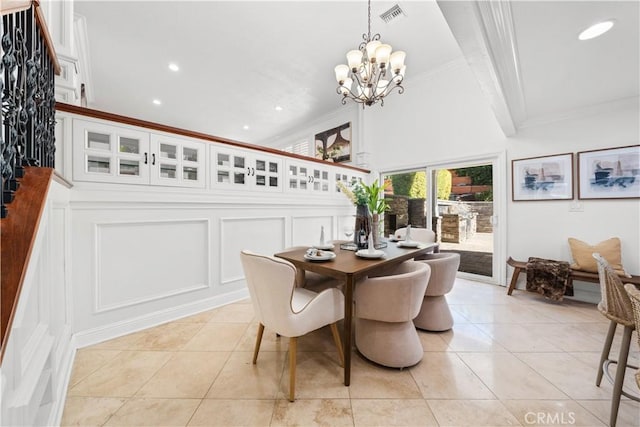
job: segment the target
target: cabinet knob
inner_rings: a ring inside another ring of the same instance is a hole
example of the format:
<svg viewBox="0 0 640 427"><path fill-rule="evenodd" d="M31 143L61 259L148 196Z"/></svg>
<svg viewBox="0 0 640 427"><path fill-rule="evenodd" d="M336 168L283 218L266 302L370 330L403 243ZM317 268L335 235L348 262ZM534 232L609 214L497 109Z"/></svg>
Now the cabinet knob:
<svg viewBox="0 0 640 427"><path fill-rule="evenodd" d="M152 153L152 165L155 165L155 153Z"/></svg>
<svg viewBox="0 0 640 427"><path fill-rule="evenodd" d="M144 164L148 164L148 154L146 151L144 154Z"/></svg>

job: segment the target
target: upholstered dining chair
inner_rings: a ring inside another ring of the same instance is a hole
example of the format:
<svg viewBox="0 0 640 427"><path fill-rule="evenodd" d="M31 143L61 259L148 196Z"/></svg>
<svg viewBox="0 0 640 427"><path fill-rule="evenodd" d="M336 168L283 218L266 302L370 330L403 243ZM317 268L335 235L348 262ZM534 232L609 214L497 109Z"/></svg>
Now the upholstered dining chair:
<svg viewBox="0 0 640 427"><path fill-rule="evenodd" d="M296 286L305 288L318 293L326 289L333 288L337 288L343 291L344 283L334 278L310 271L308 271L297 269L296 274ZM284 252L297 250L308 249L308 246L294 246L283 249Z"/></svg>
<svg viewBox="0 0 640 427"><path fill-rule="evenodd" d="M411 240L416 241L422 243L436 243L436 235L434 231L425 228L421 228L411 227ZM395 239L401 240L405 238L407 229L406 227L397 229L394 233ZM439 252L439 247L437 246L430 252ZM424 255L419 256L421 257L416 257L416 259L420 259L424 257Z"/></svg>
<svg viewBox="0 0 640 427"><path fill-rule="evenodd" d="M640 290L633 284L629 283L625 285L625 289L628 294L629 295L633 311L635 325L636 331L640 331ZM635 379L638 387L640 390L640 370L639 368L635 375ZM640 335L638 335L638 347L640 350Z"/></svg>
<svg viewBox="0 0 640 427"><path fill-rule="evenodd" d="M295 399L295 385L297 338L329 324L337 349L341 365L345 364L342 346L336 323L344 317L344 296L340 290L334 288L318 293L296 286L296 267L288 261L270 256L260 255L244 249L240 255L251 300L259 324L252 364L256 364L262 338L265 327L271 329L281 336L289 337L289 366L290 372L289 399L292 403Z"/></svg>
<svg viewBox="0 0 640 427"><path fill-rule="evenodd" d="M457 253L441 252L443 253L427 254L418 261L429 265L431 269L431 274L422 305L419 313L413 322L417 328L432 331L445 331L453 328L453 318L448 304L445 295L451 291L454 285L460 261L460 255Z"/></svg>
<svg viewBox="0 0 640 427"><path fill-rule="evenodd" d="M393 270L386 271L384 276L368 277L356 283L354 295L355 305L355 337L356 347L363 356L372 361L387 367L402 368L417 364L423 357L424 351L412 320L418 314L429 278L430 270L428 265L413 261L406 261Z"/></svg>
<svg viewBox="0 0 640 427"><path fill-rule="evenodd" d="M411 239L419 242L426 243L431 243L436 242L436 236L434 231L424 228L411 227ZM406 235L407 227L397 229L394 233L396 239L403 239Z"/></svg>
<svg viewBox="0 0 640 427"><path fill-rule="evenodd" d="M620 278L614 271L606 260L597 252L592 255L596 259L600 283L601 300L598 306L599 312L611 321L601 356L595 385L600 386L604 374L613 384L613 388L610 415L610 427L615 427L620 401L622 395L640 402L640 398L623 390L623 385L626 367L639 368L627 364L632 332L635 328L632 304ZM622 342L619 352L618 360L610 359L610 351L618 323L624 327ZM610 364L617 364L615 379L609 374L608 368Z"/></svg>

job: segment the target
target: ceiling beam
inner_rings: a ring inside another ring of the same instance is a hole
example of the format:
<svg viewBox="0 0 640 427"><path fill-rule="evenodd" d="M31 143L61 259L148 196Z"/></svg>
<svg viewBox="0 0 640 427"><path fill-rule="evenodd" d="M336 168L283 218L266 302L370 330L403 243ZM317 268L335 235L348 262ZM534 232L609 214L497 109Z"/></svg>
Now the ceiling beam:
<svg viewBox="0 0 640 427"><path fill-rule="evenodd" d="M518 59L518 54L510 3L506 1L493 2L481 1L472 1L466 2L439 0L438 4L448 24L481 88L485 94L504 133L508 136L514 135L526 118L526 110Z"/></svg>

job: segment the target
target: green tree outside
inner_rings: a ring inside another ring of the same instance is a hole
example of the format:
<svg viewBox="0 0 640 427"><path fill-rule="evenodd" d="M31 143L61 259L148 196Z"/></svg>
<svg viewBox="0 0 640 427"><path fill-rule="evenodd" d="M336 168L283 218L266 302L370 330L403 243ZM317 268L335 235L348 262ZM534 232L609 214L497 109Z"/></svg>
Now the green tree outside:
<svg viewBox="0 0 640 427"><path fill-rule="evenodd" d="M452 175L450 171L446 169L442 169L437 171L437 200L448 200L450 196L451 192L452 184Z"/></svg>

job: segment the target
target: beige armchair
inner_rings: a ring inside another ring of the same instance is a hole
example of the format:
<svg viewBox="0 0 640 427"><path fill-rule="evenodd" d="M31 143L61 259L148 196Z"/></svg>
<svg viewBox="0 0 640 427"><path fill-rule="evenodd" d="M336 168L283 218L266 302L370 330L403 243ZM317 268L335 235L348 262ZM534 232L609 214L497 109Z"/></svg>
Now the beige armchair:
<svg viewBox="0 0 640 427"><path fill-rule="evenodd" d="M436 243L436 235L434 231L425 228L421 228L411 227L411 240L416 241L422 243ZM403 227L396 230L394 233L395 238L399 240L403 240L406 235L407 228ZM437 246L431 251L436 253L439 252L439 246ZM416 257L417 260L422 258L425 256Z"/></svg>
<svg viewBox="0 0 640 427"><path fill-rule="evenodd" d="M337 289L328 289L320 293L316 293L304 288L296 287L296 268L288 261L269 256L259 255L245 249L240 255L251 299L259 325L252 363L256 363L265 326L280 335L289 338L289 358L290 378L289 401L295 401L295 379L297 338L329 324L337 347L341 365L344 365L344 356L336 322L344 317L344 295Z"/></svg>
<svg viewBox="0 0 640 427"><path fill-rule="evenodd" d="M318 293L326 289L333 288L337 288L343 291L344 283L334 278L317 273L314 272L297 269L296 274L296 286L305 288ZM307 249L309 246L295 246L293 247L285 248L284 251L289 251Z"/></svg>
<svg viewBox="0 0 640 427"><path fill-rule="evenodd" d="M428 265L412 261L406 261L385 276L369 277L356 284L354 296L355 302L355 340L357 348L363 356L372 361L388 367L403 368L417 364L423 357L424 351L413 323L412 319L418 314L429 278L430 270Z"/></svg>
<svg viewBox="0 0 640 427"><path fill-rule="evenodd" d="M457 272L460 262L460 255L456 253L439 253L435 254L427 254L417 262L428 264L431 268L431 274L422 305L419 313L413 322L417 328L432 331L445 331L453 328L453 318L445 296L445 295L451 291L455 282Z"/></svg>
<svg viewBox="0 0 640 427"><path fill-rule="evenodd" d="M436 242L436 237L435 233L431 230L425 228L421 228L411 227L411 239L419 242L426 243L431 243ZM404 227L396 230L394 234L397 239L403 239L406 235L406 227Z"/></svg>

